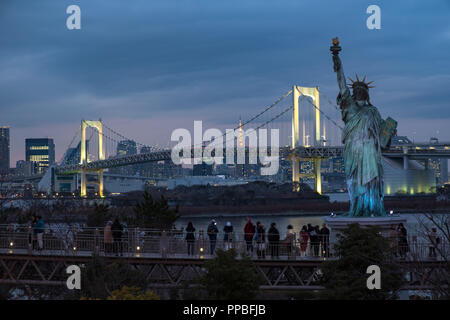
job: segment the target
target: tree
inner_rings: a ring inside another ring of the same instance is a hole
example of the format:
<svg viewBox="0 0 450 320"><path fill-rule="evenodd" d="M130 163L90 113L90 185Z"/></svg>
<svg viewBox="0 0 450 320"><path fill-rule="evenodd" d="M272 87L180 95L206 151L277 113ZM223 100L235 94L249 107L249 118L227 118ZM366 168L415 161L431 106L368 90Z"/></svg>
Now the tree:
<svg viewBox="0 0 450 320"><path fill-rule="evenodd" d="M113 295L114 290L120 290L125 286L138 288L144 291L147 287L147 281L145 275L138 270L134 269L128 264L122 260L115 261L111 263L103 257L93 256L89 263L88 262L82 270L81 281L82 279L81 288L79 294L83 297L98 299L105 299Z"/></svg>
<svg viewBox="0 0 450 320"><path fill-rule="evenodd" d="M175 222L179 217L178 212L179 210L177 205L174 209L170 209L167 199L162 195L160 201L154 201L152 197L146 190L143 195L144 199L142 202L138 202L134 208L135 215L134 224L141 227L159 229L163 230L167 230L172 229L172 227Z"/></svg>
<svg viewBox="0 0 450 320"><path fill-rule="evenodd" d="M417 218L419 226L418 231L418 239L413 240L410 245L412 253L410 257L412 263L413 273L419 286L423 286L428 285L433 298L446 300L450 299L450 216L447 214L436 214L426 213L422 216ZM434 267L427 264L430 260L438 262L441 265L438 267ZM433 240L431 236L433 228L436 230L436 237L439 241ZM434 255L431 255L432 247L434 250Z"/></svg>
<svg viewBox="0 0 450 320"><path fill-rule="evenodd" d="M104 226L107 220L111 219L111 214L109 213L109 209L110 209L108 204L99 204L95 203L94 206L94 212L90 213L87 218L87 223L88 227L95 227Z"/></svg>
<svg viewBox="0 0 450 320"><path fill-rule="evenodd" d="M254 299L257 295L259 291L259 287L263 282L262 276L257 271L249 257L244 255L240 260L236 259L238 253L233 249L227 251L217 250L217 257L205 262L206 274L200 280L200 284L204 286L210 298L218 300L239 300Z"/></svg>
<svg viewBox="0 0 450 320"><path fill-rule="evenodd" d="M113 294L106 299L110 300L158 300L160 299L158 295L149 290L145 291L140 288L124 286L119 290L115 290L111 293Z"/></svg>
<svg viewBox="0 0 450 320"><path fill-rule="evenodd" d="M335 245L335 251L340 257L336 260L328 260L322 264L320 282L325 288L319 295L321 298L328 299L376 300L395 299L399 290L402 285L404 280L403 275L399 267L395 262L394 256L389 244L389 240L382 236L379 229L375 227L362 228L356 223L350 225L342 231L342 235L338 235L338 241ZM376 265L380 267L381 273L381 289L368 290L367 286L367 280L370 275L366 273L367 269L370 265Z"/></svg>

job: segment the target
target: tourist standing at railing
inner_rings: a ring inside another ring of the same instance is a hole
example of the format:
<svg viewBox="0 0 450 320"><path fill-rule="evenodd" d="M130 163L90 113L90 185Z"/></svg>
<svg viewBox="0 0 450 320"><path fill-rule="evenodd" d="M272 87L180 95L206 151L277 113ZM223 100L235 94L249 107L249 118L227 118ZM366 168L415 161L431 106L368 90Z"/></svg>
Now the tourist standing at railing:
<svg viewBox="0 0 450 320"><path fill-rule="evenodd" d="M215 220L212 220L207 229L207 234L209 238L210 244L210 254L212 255L214 254L217 240L217 235L219 231L217 227L217 224Z"/></svg>
<svg viewBox="0 0 450 320"><path fill-rule="evenodd" d="M255 233L255 225L252 223L250 218L247 218L247 222L244 228L244 237L246 244L246 246L247 254L251 255L253 252L253 241Z"/></svg>
<svg viewBox="0 0 450 320"><path fill-rule="evenodd" d="M112 221L108 221L107 224L104 229L104 248L105 254L109 254L112 252L113 246L113 235L111 227L112 227Z"/></svg>
<svg viewBox="0 0 450 320"><path fill-rule="evenodd" d="M300 248L301 256L306 256L306 252L307 252L309 238L310 238L306 225L304 225L301 230L300 233Z"/></svg>
<svg viewBox="0 0 450 320"><path fill-rule="evenodd" d="M408 242L407 237L407 231L403 224L404 223L400 223L398 227L398 241L400 256L403 260L405 258L407 253L409 250Z"/></svg>
<svg viewBox="0 0 450 320"><path fill-rule="evenodd" d="M429 253L429 257L434 258L436 258L436 246L437 248L439 238L437 236L437 232L436 228L432 228L428 235L429 241L430 239Z"/></svg>
<svg viewBox="0 0 450 320"><path fill-rule="evenodd" d="M38 250L42 250L43 248L43 242L44 226L44 222L41 216L37 216L36 221L33 226L33 232L37 240L38 246Z"/></svg>
<svg viewBox="0 0 450 320"><path fill-rule="evenodd" d="M277 259L279 258L279 254L280 236L278 229L276 227L276 223L273 222L272 224L271 222L271 226L268 231L268 237L270 256L271 254L272 259Z"/></svg>
<svg viewBox="0 0 450 320"><path fill-rule="evenodd" d="M263 224L258 221L256 225L256 236L255 236L257 248L257 253L258 259L265 259L266 244L265 241L265 229Z"/></svg>
<svg viewBox="0 0 450 320"><path fill-rule="evenodd" d="M35 230L34 228L36 223L37 223L37 218L34 214L30 223L31 231L33 231L29 233L29 245L33 247L32 248L33 250L37 248L37 240Z"/></svg>
<svg viewBox="0 0 450 320"><path fill-rule="evenodd" d="M186 229L186 235L185 239L187 243L188 253L188 255L193 255L194 253L195 234L194 234L196 229L194 227L192 223L193 222L189 222Z"/></svg>
<svg viewBox="0 0 450 320"><path fill-rule="evenodd" d="M312 227L311 231L309 232L310 236L311 250L312 251L311 254L316 257L319 255L319 244L320 246L319 239L319 233L320 231L318 226L314 226L316 227Z"/></svg>
<svg viewBox="0 0 450 320"><path fill-rule="evenodd" d="M320 230L320 236L322 251L324 257L329 257L329 241L330 231L327 227L325 223L324 224L323 222L322 227Z"/></svg>
<svg viewBox="0 0 450 320"><path fill-rule="evenodd" d="M390 243L390 247L394 256L397 257L398 253L398 243L399 245L398 237L398 233L397 229L395 225L391 225L391 227L388 234L388 238Z"/></svg>
<svg viewBox="0 0 450 320"><path fill-rule="evenodd" d="M295 238L294 229L292 225L288 225L287 228L287 232L286 237L283 241L287 249L288 256L289 258L292 257L294 244Z"/></svg>
<svg viewBox="0 0 450 320"><path fill-rule="evenodd" d="M119 221L118 218L115 218L113 223L111 227L113 238L114 253L117 255L122 255L122 239L123 227Z"/></svg>
<svg viewBox="0 0 450 320"><path fill-rule="evenodd" d="M224 249L225 251L231 249L232 247L232 240L233 234L232 236L233 231L233 227L230 221L229 220L226 224L226 225L223 230L224 232Z"/></svg>

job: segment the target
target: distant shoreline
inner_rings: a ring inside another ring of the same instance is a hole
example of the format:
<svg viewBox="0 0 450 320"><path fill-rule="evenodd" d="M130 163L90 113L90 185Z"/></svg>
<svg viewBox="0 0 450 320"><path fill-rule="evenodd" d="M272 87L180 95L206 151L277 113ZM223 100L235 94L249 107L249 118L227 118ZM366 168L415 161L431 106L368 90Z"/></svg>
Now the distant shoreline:
<svg viewBox="0 0 450 320"><path fill-rule="evenodd" d="M263 212L249 212L227 213L208 212L196 214L181 214L180 218L200 218L209 217L213 216L218 218L223 217L242 217L265 216L269 217L276 216L286 216L309 217L326 217L331 214L327 212L302 212L288 211L286 212L269 212L271 213ZM446 209L447 210L435 210L427 212L425 210L417 211L405 210L401 211L397 211L396 214L422 214L426 213L445 214L450 214L450 210ZM334 212L335 214L340 215L345 212Z"/></svg>

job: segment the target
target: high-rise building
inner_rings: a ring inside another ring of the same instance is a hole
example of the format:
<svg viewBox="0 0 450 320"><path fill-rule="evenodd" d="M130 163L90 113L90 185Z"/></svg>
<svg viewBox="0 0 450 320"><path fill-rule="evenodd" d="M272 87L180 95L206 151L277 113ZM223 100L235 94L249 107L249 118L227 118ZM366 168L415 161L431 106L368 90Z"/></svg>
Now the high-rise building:
<svg viewBox="0 0 450 320"><path fill-rule="evenodd" d="M330 159L330 172L333 173L345 173L345 165L344 158L342 157L334 157Z"/></svg>
<svg viewBox="0 0 450 320"><path fill-rule="evenodd" d="M4 172L5 173L9 171L10 167L10 128L8 127L0 127L0 172Z"/></svg>
<svg viewBox="0 0 450 320"><path fill-rule="evenodd" d="M120 141L117 147L117 154L118 156L123 155L133 155L137 154L137 149L136 142L132 140L123 140L121 141Z"/></svg>
<svg viewBox="0 0 450 320"><path fill-rule="evenodd" d="M45 172L49 167L55 163L55 147L53 139L47 138L30 138L25 140L26 149L25 152L26 161L35 162L37 163L37 173L41 174Z"/></svg>
<svg viewBox="0 0 450 320"><path fill-rule="evenodd" d="M24 161L25 160L20 160L16 162L16 175L23 176L31 176L36 172L37 172L38 167L36 162Z"/></svg>
<svg viewBox="0 0 450 320"><path fill-rule="evenodd" d="M137 146L135 141L131 140L123 140L118 143L117 148L117 156L122 156L133 155L137 154ZM127 166L119 167L117 168L113 168L109 169L110 174L111 173L125 175L135 175L139 170L139 165L131 165Z"/></svg>
<svg viewBox="0 0 450 320"><path fill-rule="evenodd" d="M148 163L143 163L139 165L138 164L139 174L140 176L149 177L154 177L156 170L155 168L156 164L155 162L146 162ZM144 147L141 147L140 152L142 154L151 152L151 148L146 146L142 146Z"/></svg>

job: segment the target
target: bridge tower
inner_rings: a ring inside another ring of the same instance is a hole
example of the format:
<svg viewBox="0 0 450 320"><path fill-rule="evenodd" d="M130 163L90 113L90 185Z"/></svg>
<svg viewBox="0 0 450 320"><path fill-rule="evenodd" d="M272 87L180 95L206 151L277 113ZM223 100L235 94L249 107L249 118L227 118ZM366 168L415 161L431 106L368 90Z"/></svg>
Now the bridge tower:
<svg viewBox="0 0 450 320"><path fill-rule="evenodd" d="M81 137L80 164L82 165L81 178L81 184L80 197L87 197L87 176L86 178L87 171L87 163L89 162L88 155L88 151L86 148L86 128L91 127L96 129L98 133L98 144L99 160L104 160L105 156L103 150L103 134L102 121L89 121L81 120ZM103 169L98 169L99 192L99 196L103 198Z"/></svg>
<svg viewBox="0 0 450 320"><path fill-rule="evenodd" d="M300 139L299 116L300 112L299 107L299 98L302 96L306 96L312 98L315 107L314 118L314 135L313 146L320 147L320 108L319 91L317 87L303 87L294 85L292 93L293 97L293 106L292 129L292 149L295 150L295 148L300 146ZM322 191L321 186L321 158L306 158L302 160L310 160L314 162L314 174L300 174L300 157L297 155L292 155L292 178L295 186L298 186L301 177L308 177L312 176L315 180L315 191L321 194ZM304 140L302 144L305 144Z"/></svg>

